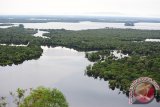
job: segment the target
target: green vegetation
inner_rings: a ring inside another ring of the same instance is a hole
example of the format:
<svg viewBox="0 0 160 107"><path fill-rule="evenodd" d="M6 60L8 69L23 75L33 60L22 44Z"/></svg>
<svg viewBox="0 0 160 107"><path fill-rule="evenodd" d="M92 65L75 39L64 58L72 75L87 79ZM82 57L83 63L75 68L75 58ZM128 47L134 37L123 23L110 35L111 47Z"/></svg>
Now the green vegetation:
<svg viewBox="0 0 160 107"><path fill-rule="evenodd" d="M7 104L6 99L5 97L1 97L0 100L0 107L6 107Z"/></svg>
<svg viewBox="0 0 160 107"><path fill-rule="evenodd" d="M31 41L34 41L34 39L37 39L31 35L37 32L37 30L29 29L24 29L23 25L19 25L18 27L12 27L4 29L0 29L0 43L3 44L3 43L8 44L18 44L16 45L23 44L28 44L29 42L34 43Z"/></svg>
<svg viewBox="0 0 160 107"><path fill-rule="evenodd" d="M93 65L94 66L89 65L86 70L87 75L92 77L97 78L103 79L109 81L109 84L111 89L120 88L120 90L126 93L128 91L132 81L140 77L150 77L157 81L159 84L160 82L160 61L160 57L149 57L131 56L133 57L124 58L117 60L113 60L112 57L108 57L103 61L99 61Z"/></svg>
<svg viewBox="0 0 160 107"><path fill-rule="evenodd" d="M160 31L145 30L141 30L125 29L106 29L88 30L76 31L72 31L61 29L59 30L46 30L50 32L49 34L45 34L45 36L47 36L51 38L47 45L52 46L58 46L56 45L64 46L69 48L73 48L77 50L84 51L104 50L112 50L116 49L117 50L121 50L125 53L133 54L136 53L143 54L147 54L149 50L152 50L157 52L155 53L159 52L160 48L160 47L159 43L147 42L141 42L140 41L144 41L145 39L150 38L155 39L153 38L159 39L160 37ZM133 42L135 41L139 41L139 42Z"/></svg>
<svg viewBox="0 0 160 107"><path fill-rule="evenodd" d="M0 43L3 44L8 44L5 46L0 45L0 65L3 66L15 64L19 64L26 60L35 59L36 59L40 57L43 51L36 41L37 40L41 38L36 38L31 35L37 32L37 30L29 29L24 29L24 27L23 25L19 25L19 27L13 27L5 29L0 29ZM18 45L23 44L27 45L26 47L24 46L9 46L10 44L14 44Z"/></svg>
<svg viewBox="0 0 160 107"><path fill-rule="evenodd" d="M128 92L131 82L136 79L140 77L145 76L150 77L157 81L158 84L160 84L160 54L159 56L160 50L160 43L158 42L145 42L145 39L149 38L156 39L160 39L160 31L156 30L145 30L123 29L104 29L88 30L76 31L72 31L61 29L59 30L47 30L51 33L44 35L51 38L51 41L52 45L56 45L65 46L69 48L73 48L77 50L84 51L94 51L96 50L98 52L86 53L86 57L91 61L96 62L91 66L92 65L87 66L86 70L86 74L91 77L103 79L109 81L109 87L112 89L119 88L122 92L127 94L128 96ZM129 54L129 57L124 58L116 60L115 61L114 55L110 55L111 50L119 50L124 54Z"/></svg>
<svg viewBox="0 0 160 107"><path fill-rule="evenodd" d="M60 91L56 89L52 89L43 87L39 87L35 89L32 89L32 87L29 91L29 95L27 92L28 92L28 90L24 89L26 90L18 88L15 93L11 92L10 93L10 94L13 98L14 101L12 102L14 103L18 106L16 107L68 107L68 104L65 97L64 96ZM7 104L7 99L5 97L1 97L0 102L0 107L6 107L8 103ZM27 93L27 95L25 94Z"/></svg>
<svg viewBox="0 0 160 107"><path fill-rule="evenodd" d="M67 103L65 98L61 92L59 90L55 89L49 89L42 87L40 87L36 89L31 91L30 95L24 98L24 102L20 104L20 107L68 107L68 103Z"/></svg>
<svg viewBox="0 0 160 107"><path fill-rule="evenodd" d="M145 42L143 41L147 38L160 38L160 34L159 31L129 30L131 29L124 30L116 29L118 30L113 29L111 30L106 30L106 32L109 31L114 31L113 34L107 33L105 33L108 40L109 41L106 40L106 43L103 42L105 39L101 40L101 43L103 43L107 45L105 49L103 51L99 51L91 53L86 53L86 57L91 61L95 62L92 66L90 65L86 67L86 74L91 77L103 79L107 81L109 81L109 87L114 90L115 88L119 88L122 92L127 94L128 96L129 88L130 86L132 81L140 77L150 77L154 79L159 85L160 83L160 54L159 56L160 50L160 43L150 42ZM129 53L129 57L124 58L116 60L115 61L114 56L109 53L113 50L121 50L121 52L125 54ZM95 42L95 46L96 45L100 44ZM115 33L119 31L119 34ZM159 101L158 98L157 101ZM120 36L115 36L118 35Z"/></svg>
<svg viewBox="0 0 160 107"><path fill-rule="evenodd" d="M31 45L30 47L30 45L26 47L16 46L18 47L14 46L0 46L0 65L3 66L15 64L19 64L26 60L36 59L40 57L43 51L39 46Z"/></svg>
<svg viewBox="0 0 160 107"><path fill-rule="evenodd" d="M97 51L90 53L86 53L86 57L91 61L95 62L93 66L89 65L86 70L86 74L95 78L102 78L109 81L110 88L114 89L115 87L118 88L125 93L128 93L128 89L132 81L137 78L143 76L147 76L152 78L156 80L160 85L160 62L160 42L145 42L145 39L149 38L150 39L160 39L160 30L145 30L123 29L101 29L89 30L73 31L62 29L49 29L45 31L51 32L43 36L51 37L46 39L38 37L34 37L30 34L36 33L36 30L30 29L25 29L22 25L18 27L14 27L6 29L0 29L0 43L4 43L9 44L13 43L16 44L24 44L31 43L26 47L16 47L0 46L3 51L0 55L3 60L0 65L7 65L13 63L19 62L20 60L14 62L13 59L17 58L12 56L18 56L18 59L22 59L20 62L24 61L24 60L29 59L37 58L41 55L42 49L41 51L40 45L55 46L64 46L69 48L73 48L80 51ZM109 53L113 50L120 50L124 54L129 54L129 57L116 60L114 60L114 56Z"/></svg>
<svg viewBox="0 0 160 107"><path fill-rule="evenodd" d="M101 60L102 61L106 58L106 54L107 56L110 55L110 51L108 50L100 50L102 51L91 52L87 52L85 53L85 57L88 58L89 61L94 62Z"/></svg>

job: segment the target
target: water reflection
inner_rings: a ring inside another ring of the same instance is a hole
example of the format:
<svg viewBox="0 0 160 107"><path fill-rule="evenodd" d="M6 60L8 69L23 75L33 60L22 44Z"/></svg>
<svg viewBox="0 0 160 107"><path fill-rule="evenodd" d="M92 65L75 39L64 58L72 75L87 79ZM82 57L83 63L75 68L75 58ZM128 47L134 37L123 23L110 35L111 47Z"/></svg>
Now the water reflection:
<svg viewBox="0 0 160 107"><path fill-rule="evenodd" d="M128 98L124 95L122 94L118 95L119 90L117 90L113 91L108 88L108 84L106 81L90 78L86 76L84 76L84 71L86 66L90 64L90 63L85 57L85 53L83 52L79 52L75 50L66 48L58 47L54 48L42 47L44 51L42 56L38 60L34 60L26 61L23 64L4 67L0 67L0 96L9 96L9 91L15 91L18 87L23 88L27 88L40 86L44 86L53 88L55 87L59 89L63 92L67 99L70 105L70 107L125 107L132 106L128 104ZM152 102L151 104L147 105L132 105L135 107L159 107L159 103ZM11 107L11 102L9 106L10 107Z"/></svg>

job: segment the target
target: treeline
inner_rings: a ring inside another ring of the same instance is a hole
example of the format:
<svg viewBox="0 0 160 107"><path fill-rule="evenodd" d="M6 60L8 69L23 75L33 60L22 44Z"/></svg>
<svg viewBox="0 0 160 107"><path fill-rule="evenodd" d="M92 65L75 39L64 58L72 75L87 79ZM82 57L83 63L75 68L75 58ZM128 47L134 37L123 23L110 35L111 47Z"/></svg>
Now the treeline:
<svg viewBox="0 0 160 107"><path fill-rule="evenodd" d="M45 45L54 47L57 46L64 46L69 48L73 48L80 51L95 51L95 50L99 51L104 50L108 51L113 50L120 50L124 53L126 54L127 53L131 55L157 55L160 51L160 43L148 42L144 42L145 39L150 38L156 38L156 39L160 38L160 31L156 30L155 31L149 30L144 30L124 29L101 29L89 30L73 31L62 29L49 29L45 31L51 32L43 35L51 38L50 40L49 38L45 39L40 37L34 37L33 34L37 32L37 30L31 29L25 29L22 24L18 27L13 27L5 29L0 29L0 43L3 44L29 44L27 43L38 46ZM89 60L90 59L98 58L100 56L95 53L94 55L90 56Z"/></svg>
<svg viewBox="0 0 160 107"><path fill-rule="evenodd" d="M69 48L73 48L77 50L84 51L96 51L98 52L86 53L86 56L90 61L95 62L92 66L90 64L86 69L86 74L89 76L96 78L100 78L109 81L109 85L111 89L119 88L122 92L127 94L128 96L128 91L132 81L140 77L146 76L152 78L158 82L159 85L160 83L160 78L159 80L160 74L160 55L159 57L160 49L160 42L145 42L145 39L160 39L160 31L158 30L146 30L124 29L101 29L89 30L73 31L62 29L58 29L60 30L46 30L50 32L50 33L44 35L51 38L51 44L54 45L58 46L56 45L64 46ZM119 50L124 54L129 54L129 57L124 58L116 60L114 60L114 55L110 55L111 50ZM157 98L157 101L159 101L159 98Z"/></svg>
<svg viewBox="0 0 160 107"><path fill-rule="evenodd" d="M106 57L110 55L110 50L100 50L102 51L91 52L87 52L86 51L85 56L89 61L93 62L100 61L104 61L102 60L106 59Z"/></svg>
<svg viewBox="0 0 160 107"><path fill-rule="evenodd" d="M39 88L33 89L31 88L27 90L28 89L22 89L18 88L16 91L17 92L10 92L10 95L13 99L13 104L14 102L17 107L68 107L68 102L66 100L65 96L57 89L53 89L42 87L37 87ZM1 97L0 100L0 107L8 107L9 102L7 102L11 100L7 100L7 98L5 97Z"/></svg>
<svg viewBox="0 0 160 107"><path fill-rule="evenodd" d="M142 56L143 57L152 57L152 60L155 60L155 58L159 58L160 48L160 43L150 42L145 42L144 40L148 38L150 38L155 39L153 38L159 39L160 37L160 31L156 30L145 30L123 29L102 29L88 30L74 31L62 29L49 29L45 31L51 32L50 33L43 35L52 38L50 39L46 39L39 37L35 37L31 35L37 32L37 30L29 29L25 29L22 25L18 27L13 27L5 29L0 29L0 43L4 43L9 44L13 43L16 44L25 44L29 43L30 45L27 47L18 47L0 46L2 51L0 51L1 52L1 56L3 60L1 60L1 65L3 65L22 62L25 60L41 57L40 56L43 50L39 47L42 45L53 46L64 46L69 48L73 48L80 51L94 51L96 50L98 52L90 53L86 53L86 57L91 61L96 61L101 62L99 61L107 62L106 58L110 55L110 51L113 50L121 50L123 54L128 54L131 56L129 57L135 56L139 57L140 60ZM17 57L18 57L18 60L12 60ZM16 52L18 53L20 54L16 54ZM157 72L159 71L155 71L153 72ZM153 66L155 66L154 63ZM149 72L149 70L146 71ZM128 68L129 70L129 65Z"/></svg>
<svg viewBox="0 0 160 107"><path fill-rule="evenodd" d="M90 65L87 67L86 72L88 76L91 76L95 78L99 78L98 77L102 79L107 80L112 83L114 82L114 84L110 84L110 86L113 90L116 87L120 88L123 91L127 92L131 82L136 79L140 77L146 77L144 76L150 77L157 81L160 85L160 56L158 57L147 57L131 56L133 57L128 57L117 60L113 60L113 58L112 57L108 57L103 61L99 61L92 66Z"/></svg>
<svg viewBox="0 0 160 107"><path fill-rule="evenodd" d="M158 42L145 42L144 40L148 38L156 39L160 39L160 31L141 30L121 29L104 29L100 30L94 30L97 31L93 33L93 37L96 39L92 41L96 44L93 45L100 46L98 47L102 49L95 52L91 52L86 53L86 57L91 61L96 62L92 65L90 65L86 67L86 74L91 77L103 79L107 81L109 81L109 87L114 90L115 88L119 88L122 92L127 94L128 96L129 88L130 86L132 81L140 77L149 77L154 79L159 85L160 83L160 54L159 56L160 50L160 43ZM114 55L110 55L112 50L119 50L124 54L129 54L129 57L122 58L117 60L115 60ZM100 42L99 40L98 42L98 38L100 38L103 37ZM96 32L100 32L98 33L96 38ZM90 33L86 33L89 34L85 37L87 38ZM157 101L159 101L159 97L155 99L157 99ZM101 32L99 31L103 31L103 33ZM77 31L80 32L82 31Z"/></svg>
<svg viewBox="0 0 160 107"><path fill-rule="evenodd" d="M159 84L160 84L160 56L155 57L149 56L151 57L139 56L131 56L133 57L128 57L117 60L113 60L113 58L112 57L108 57L103 61L99 61L93 64L95 65L92 66L90 65L86 67L86 74L90 77L98 78L103 79L106 81L109 81L109 87L113 90L116 88L120 89L120 91L121 91L127 95L129 94L129 89L132 82L133 81L140 77L149 77L153 79ZM156 98L157 94L155 97L157 100L158 103L160 101L160 97ZM158 94L160 94L159 92Z"/></svg>
<svg viewBox="0 0 160 107"><path fill-rule="evenodd" d="M51 29L45 30L50 33L43 35L51 38L50 39L46 39L39 37L35 37L31 35L37 32L37 30L30 29L25 29L22 24L18 27L13 27L5 29L0 29L0 43L10 44L14 43L15 44L30 44L26 47L20 47L0 46L0 65L10 65L14 63L16 64L21 63L26 60L37 58L39 58L42 53L41 45L53 46L64 46L69 48L73 48L80 51L97 51L92 53L86 53L86 57L91 61L95 62L93 66L89 65L86 69L86 74L95 78L102 78L109 81L110 88L113 89L118 88L125 93L128 93L129 86L133 80L138 78L144 76L150 77L154 79L160 84L160 54L159 56L160 50L160 42L145 42L145 39L160 39L160 30L145 30L123 29L102 29L88 30L74 31L62 29ZM109 55L111 50L121 50L121 52L125 54L129 54L129 57L116 60L114 60L113 55Z"/></svg>
<svg viewBox="0 0 160 107"><path fill-rule="evenodd" d="M31 35L37 33L37 30L31 29L25 29L23 25L19 25L18 27L12 27L4 29L0 29L0 43L3 44L3 43L8 44L29 44L27 43L31 41L34 40L34 37Z"/></svg>
<svg viewBox="0 0 160 107"><path fill-rule="evenodd" d="M101 29L89 30L73 31L62 29L45 30L51 33L47 33L43 35L49 37L52 39L47 38L35 37L31 34L33 34L37 32L37 30L29 29L25 29L22 27L13 27L5 29L0 29L0 43L4 43L9 44L13 43L14 44L27 44L29 43L37 45L57 46L64 46L69 48L73 48L80 51L84 51L105 50L115 50L113 49L121 50L125 53L129 53L134 54L136 53L141 54L148 54L151 50L156 53L159 52L160 48L159 43L149 42L144 42L145 39L150 38L155 39L153 38L159 39L160 37L160 31L156 30L155 31L149 30L144 30L124 29Z"/></svg>
<svg viewBox="0 0 160 107"><path fill-rule="evenodd" d="M142 54L146 54L152 49L153 51L157 51L155 53L159 52L160 48L160 47L159 43L147 42L143 42L146 40L144 39L150 38L155 39L153 38L159 39L160 37L160 31L156 30L155 31L149 30L144 30L124 29L102 29L88 30L76 31L72 31L63 29L55 30L46 30L50 32L50 33L44 35L51 38L51 40L47 41L43 41L43 44L45 42L50 46L58 46L56 45L64 46L69 48L73 48L77 50L84 51L104 50L108 49L111 50L115 50L115 49L124 51L124 53L133 53L131 54L137 53ZM154 46L154 50L153 48Z"/></svg>
<svg viewBox="0 0 160 107"><path fill-rule="evenodd" d="M18 27L13 27L4 29L0 29L0 44L7 44L6 46L0 45L0 65L3 66L15 64L19 64L26 60L36 59L40 57L43 51L40 46L39 42L37 43L36 41L39 39L43 39L41 38L37 38L32 35L37 32L37 30L29 29L25 29L23 25L19 25ZM27 45L26 47L18 46L9 46L10 44L21 45L19 44Z"/></svg>
<svg viewBox="0 0 160 107"><path fill-rule="evenodd" d="M26 60L36 59L40 57L43 51L41 48L41 47L34 45L30 45L26 47L16 46L18 47L14 46L0 46L0 65L3 66L9 65L16 64L16 65L21 63Z"/></svg>

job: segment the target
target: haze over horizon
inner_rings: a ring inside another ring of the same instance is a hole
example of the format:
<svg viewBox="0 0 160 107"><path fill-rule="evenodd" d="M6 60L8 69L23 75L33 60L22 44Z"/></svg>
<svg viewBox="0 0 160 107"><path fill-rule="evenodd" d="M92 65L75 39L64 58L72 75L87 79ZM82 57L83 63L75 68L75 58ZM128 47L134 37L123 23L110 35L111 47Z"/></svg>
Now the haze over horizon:
<svg viewBox="0 0 160 107"><path fill-rule="evenodd" d="M160 8L159 3L160 5L160 0L94 0L90 1L82 0L33 0L0 0L1 1L0 6L0 15L79 15L96 16L118 16L137 17L155 17L160 18Z"/></svg>

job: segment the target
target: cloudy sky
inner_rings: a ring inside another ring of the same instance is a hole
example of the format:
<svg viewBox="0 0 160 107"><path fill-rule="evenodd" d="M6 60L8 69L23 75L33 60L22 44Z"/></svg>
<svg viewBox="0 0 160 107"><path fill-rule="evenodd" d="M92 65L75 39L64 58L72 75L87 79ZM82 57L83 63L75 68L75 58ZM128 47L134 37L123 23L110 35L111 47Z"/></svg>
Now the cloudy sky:
<svg viewBox="0 0 160 107"><path fill-rule="evenodd" d="M127 16L146 17L160 17L160 0L0 0L0 15L102 15L121 16Z"/></svg>

